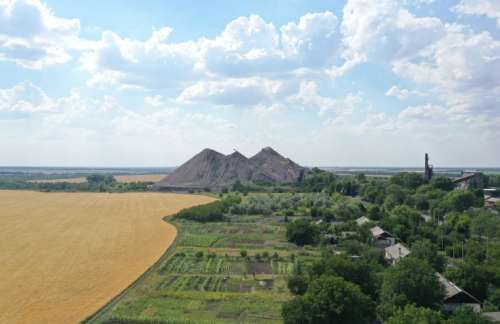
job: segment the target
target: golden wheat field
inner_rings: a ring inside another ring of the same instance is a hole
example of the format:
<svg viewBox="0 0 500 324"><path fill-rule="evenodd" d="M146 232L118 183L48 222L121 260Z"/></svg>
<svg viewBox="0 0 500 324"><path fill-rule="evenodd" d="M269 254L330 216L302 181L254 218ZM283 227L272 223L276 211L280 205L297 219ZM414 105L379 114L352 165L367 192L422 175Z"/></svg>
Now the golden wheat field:
<svg viewBox="0 0 500 324"><path fill-rule="evenodd" d="M115 179L119 182L127 183L132 182L155 182L159 181L166 176L163 174L146 174L142 175L114 175ZM29 182L46 183L58 183L62 182L77 183L81 183L86 182L86 177L74 177L76 178L46 179L32 180Z"/></svg>
<svg viewBox="0 0 500 324"><path fill-rule="evenodd" d="M212 201L210 197L191 195L152 193L128 193L120 194L98 193L44 193L24 191L0 191L0 323L76 323L92 313L125 288L158 259L172 242L176 234L175 227L163 221L161 217L174 213L183 208Z"/></svg>

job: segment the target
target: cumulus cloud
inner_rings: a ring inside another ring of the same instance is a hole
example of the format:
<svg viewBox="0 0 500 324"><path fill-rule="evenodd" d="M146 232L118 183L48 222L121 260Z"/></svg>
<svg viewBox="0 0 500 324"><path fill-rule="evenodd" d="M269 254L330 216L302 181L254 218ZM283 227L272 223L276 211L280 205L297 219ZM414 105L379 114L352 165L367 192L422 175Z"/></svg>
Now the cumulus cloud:
<svg viewBox="0 0 500 324"><path fill-rule="evenodd" d="M405 100L412 96L423 96L426 94L422 92L415 90L410 90L402 88L396 85L393 85L385 94L385 96L394 97L396 97L401 100Z"/></svg>
<svg viewBox="0 0 500 324"><path fill-rule="evenodd" d="M436 17L417 17L402 6L400 1L392 0L371 1L367 0L349 0L343 10L342 32L345 49L344 55L348 60L380 62L384 63L392 60L406 58L416 55L444 35L444 24Z"/></svg>
<svg viewBox="0 0 500 324"><path fill-rule="evenodd" d="M159 107L163 105L164 104L163 99L164 98L160 95L157 95L153 96L146 96L144 99L144 103L151 106L155 107Z"/></svg>
<svg viewBox="0 0 500 324"><path fill-rule="evenodd" d="M50 65L66 63L71 57L67 50L81 46L78 37L80 24L78 19L68 19L59 17L38 0L6 0L0 2L0 60L10 61L26 68L39 69Z"/></svg>
<svg viewBox="0 0 500 324"><path fill-rule="evenodd" d="M288 101L293 104L297 104L307 108L312 108L319 109L319 115L321 116L325 115L329 111L335 111L337 108L337 102L333 99L328 97L320 96L317 83L313 81L301 81L298 93L295 95L290 97Z"/></svg>
<svg viewBox="0 0 500 324"><path fill-rule="evenodd" d="M257 77L278 78L287 78L309 69L323 74L323 68L330 67L336 59L340 42L338 30L338 18L331 12L327 11L322 13L310 13L301 17L298 22L291 22L278 29L271 23L267 22L258 15L251 15L247 17L240 17L228 23L220 35L210 39L206 38L185 42L168 42L168 36L174 31L168 26L155 31L149 39L144 41L133 39L123 38L111 31L104 31L98 45L86 52L81 59L84 69L92 74L91 85L116 84L122 86L150 88L154 89L184 87L197 79L229 79L240 78L245 79Z"/></svg>
<svg viewBox="0 0 500 324"><path fill-rule="evenodd" d="M92 73L93 77L89 83L93 85L116 84L126 86L146 88L166 88L179 85L182 81L193 80L198 74L196 64L196 45L190 42L170 44L166 41L172 30L167 27L152 32L151 37L145 41L122 38L113 32L109 31L104 32L100 41L96 47L84 53L81 59L84 70Z"/></svg>
<svg viewBox="0 0 500 324"><path fill-rule="evenodd" d="M245 79L228 79L220 81L201 81L184 89L176 100L181 103L204 103L208 102L217 105L227 105L250 106L261 104L266 104L272 101L281 99L285 94L290 92L289 86L286 82L278 80L271 80L260 78L247 78Z"/></svg>
<svg viewBox="0 0 500 324"><path fill-rule="evenodd" d="M500 70L500 41L496 40L487 32L475 34L460 25L448 25L446 36L434 43L426 55L422 55L414 60L404 60L394 63L393 70L399 75L414 81L418 84L431 85L436 89L442 99L457 113L498 113L498 107L500 95L500 74L491 72Z"/></svg>
<svg viewBox="0 0 500 324"><path fill-rule="evenodd" d="M57 105L55 103L53 99L46 95L44 91L40 88L28 81L25 81L10 88L0 89L0 112L22 113L37 112L43 112L54 111Z"/></svg>
<svg viewBox="0 0 500 324"><path fill-rule="evenodd" d="M500 2L496 0L461 0L460 3L453 7L452 6L452 11L463 14L468 15L474 15L485 16L492 19L495 19L497 23L497 27L500 28Z"/></svg>
<svg viewBox="0 0 500 324"><path fill-rule="evenodd" d="M421 121L430 120L442 120L446 115L446 109L440 106L435 105L431 104L425 104L427 105L413 106L408 107L399 113L399 117L404 119L423 120Z"/></svg>

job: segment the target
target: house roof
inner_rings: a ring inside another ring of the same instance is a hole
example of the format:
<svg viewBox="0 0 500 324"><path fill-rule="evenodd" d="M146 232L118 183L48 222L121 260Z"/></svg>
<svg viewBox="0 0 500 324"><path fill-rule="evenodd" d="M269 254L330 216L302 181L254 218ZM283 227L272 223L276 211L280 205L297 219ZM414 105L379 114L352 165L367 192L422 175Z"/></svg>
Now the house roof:
<svg viewBox="0 0 500 324"><path fill-rule="evenodd" d="M466 181L481 174L480 172L473 172L471 173L467 173L460 177L453 180L454 183L457 183Z"/></svg>
<svg viewBox="0 0 500 324"><path fill-rule="evenodd" d="M376 226L370 229L370 230L373 236L373 237L377 237L385 235L386 236L391 236L392 238L392 234L384 230L378 226Z"/></svg>
<svg viewBox="0 0 500 324"><path fill-rule="evenodd" d="M469 293L457 286L452 282L447 279L442 275L438 273L437 273L440 284L442 285L445 291L445 302L448 301L452 301L461 295L467 299L472 303L476 303L480 304L480 301Z"/></svg>
<svg viewBox="0 0 500 324"><path fill-rule="evenodd" d="M403 258L410 254L410 250L400 243L396 244L385 248L385 252L389 255L391 259L398 259Z"/></svg>
<svg viewBox="0 0 500 324"><path fill-rule="evenodd" d="M370 222L370 218L369 220L366 216L363 216L357 219L356 220L357 225L360 226L366 223Z"/></svg>

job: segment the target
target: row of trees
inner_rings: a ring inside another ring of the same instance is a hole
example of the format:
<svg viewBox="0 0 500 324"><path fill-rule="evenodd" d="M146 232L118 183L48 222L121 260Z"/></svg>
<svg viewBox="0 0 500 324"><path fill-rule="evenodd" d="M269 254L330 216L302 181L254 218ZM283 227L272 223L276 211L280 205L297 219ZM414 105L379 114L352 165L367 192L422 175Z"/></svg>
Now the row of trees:
<svg viewBox="0 0 500 324"><path fill-rule="evenodd" d="M226 195L223 199L215 201L211 203L206 204L192 207L184 209L174 215L174 219L187 220L199 222L212 222L223 221L226 213L229 211L230 206L238 205L241 201L241 197L238 195Z"/></svg>
<svg viewBox="0 0 500 324"><path fill-rule="evenodd" d="M58 192L137 192L148 191L153 183L151 182L135 182L125 183L119 182L111 175L94 174L86 177L86 181L81 183L63 182L36 182L12 180L0 180L0 189L23 190L31 190L47 192L57 191Z"/></svg>

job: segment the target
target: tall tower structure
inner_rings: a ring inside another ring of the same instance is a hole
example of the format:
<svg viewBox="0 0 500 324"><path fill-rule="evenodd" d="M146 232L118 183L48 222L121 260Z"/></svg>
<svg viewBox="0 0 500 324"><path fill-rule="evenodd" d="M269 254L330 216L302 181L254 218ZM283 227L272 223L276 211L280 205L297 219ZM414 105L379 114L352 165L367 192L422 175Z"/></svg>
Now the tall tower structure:
<svg viewBox="0 0 500 324"><path fill-rule="evenodd" d="M429 164L429 160L428 153L425 153L425 162L424 179L426 181L430 181L433 175L433 166Z"/></svg>

